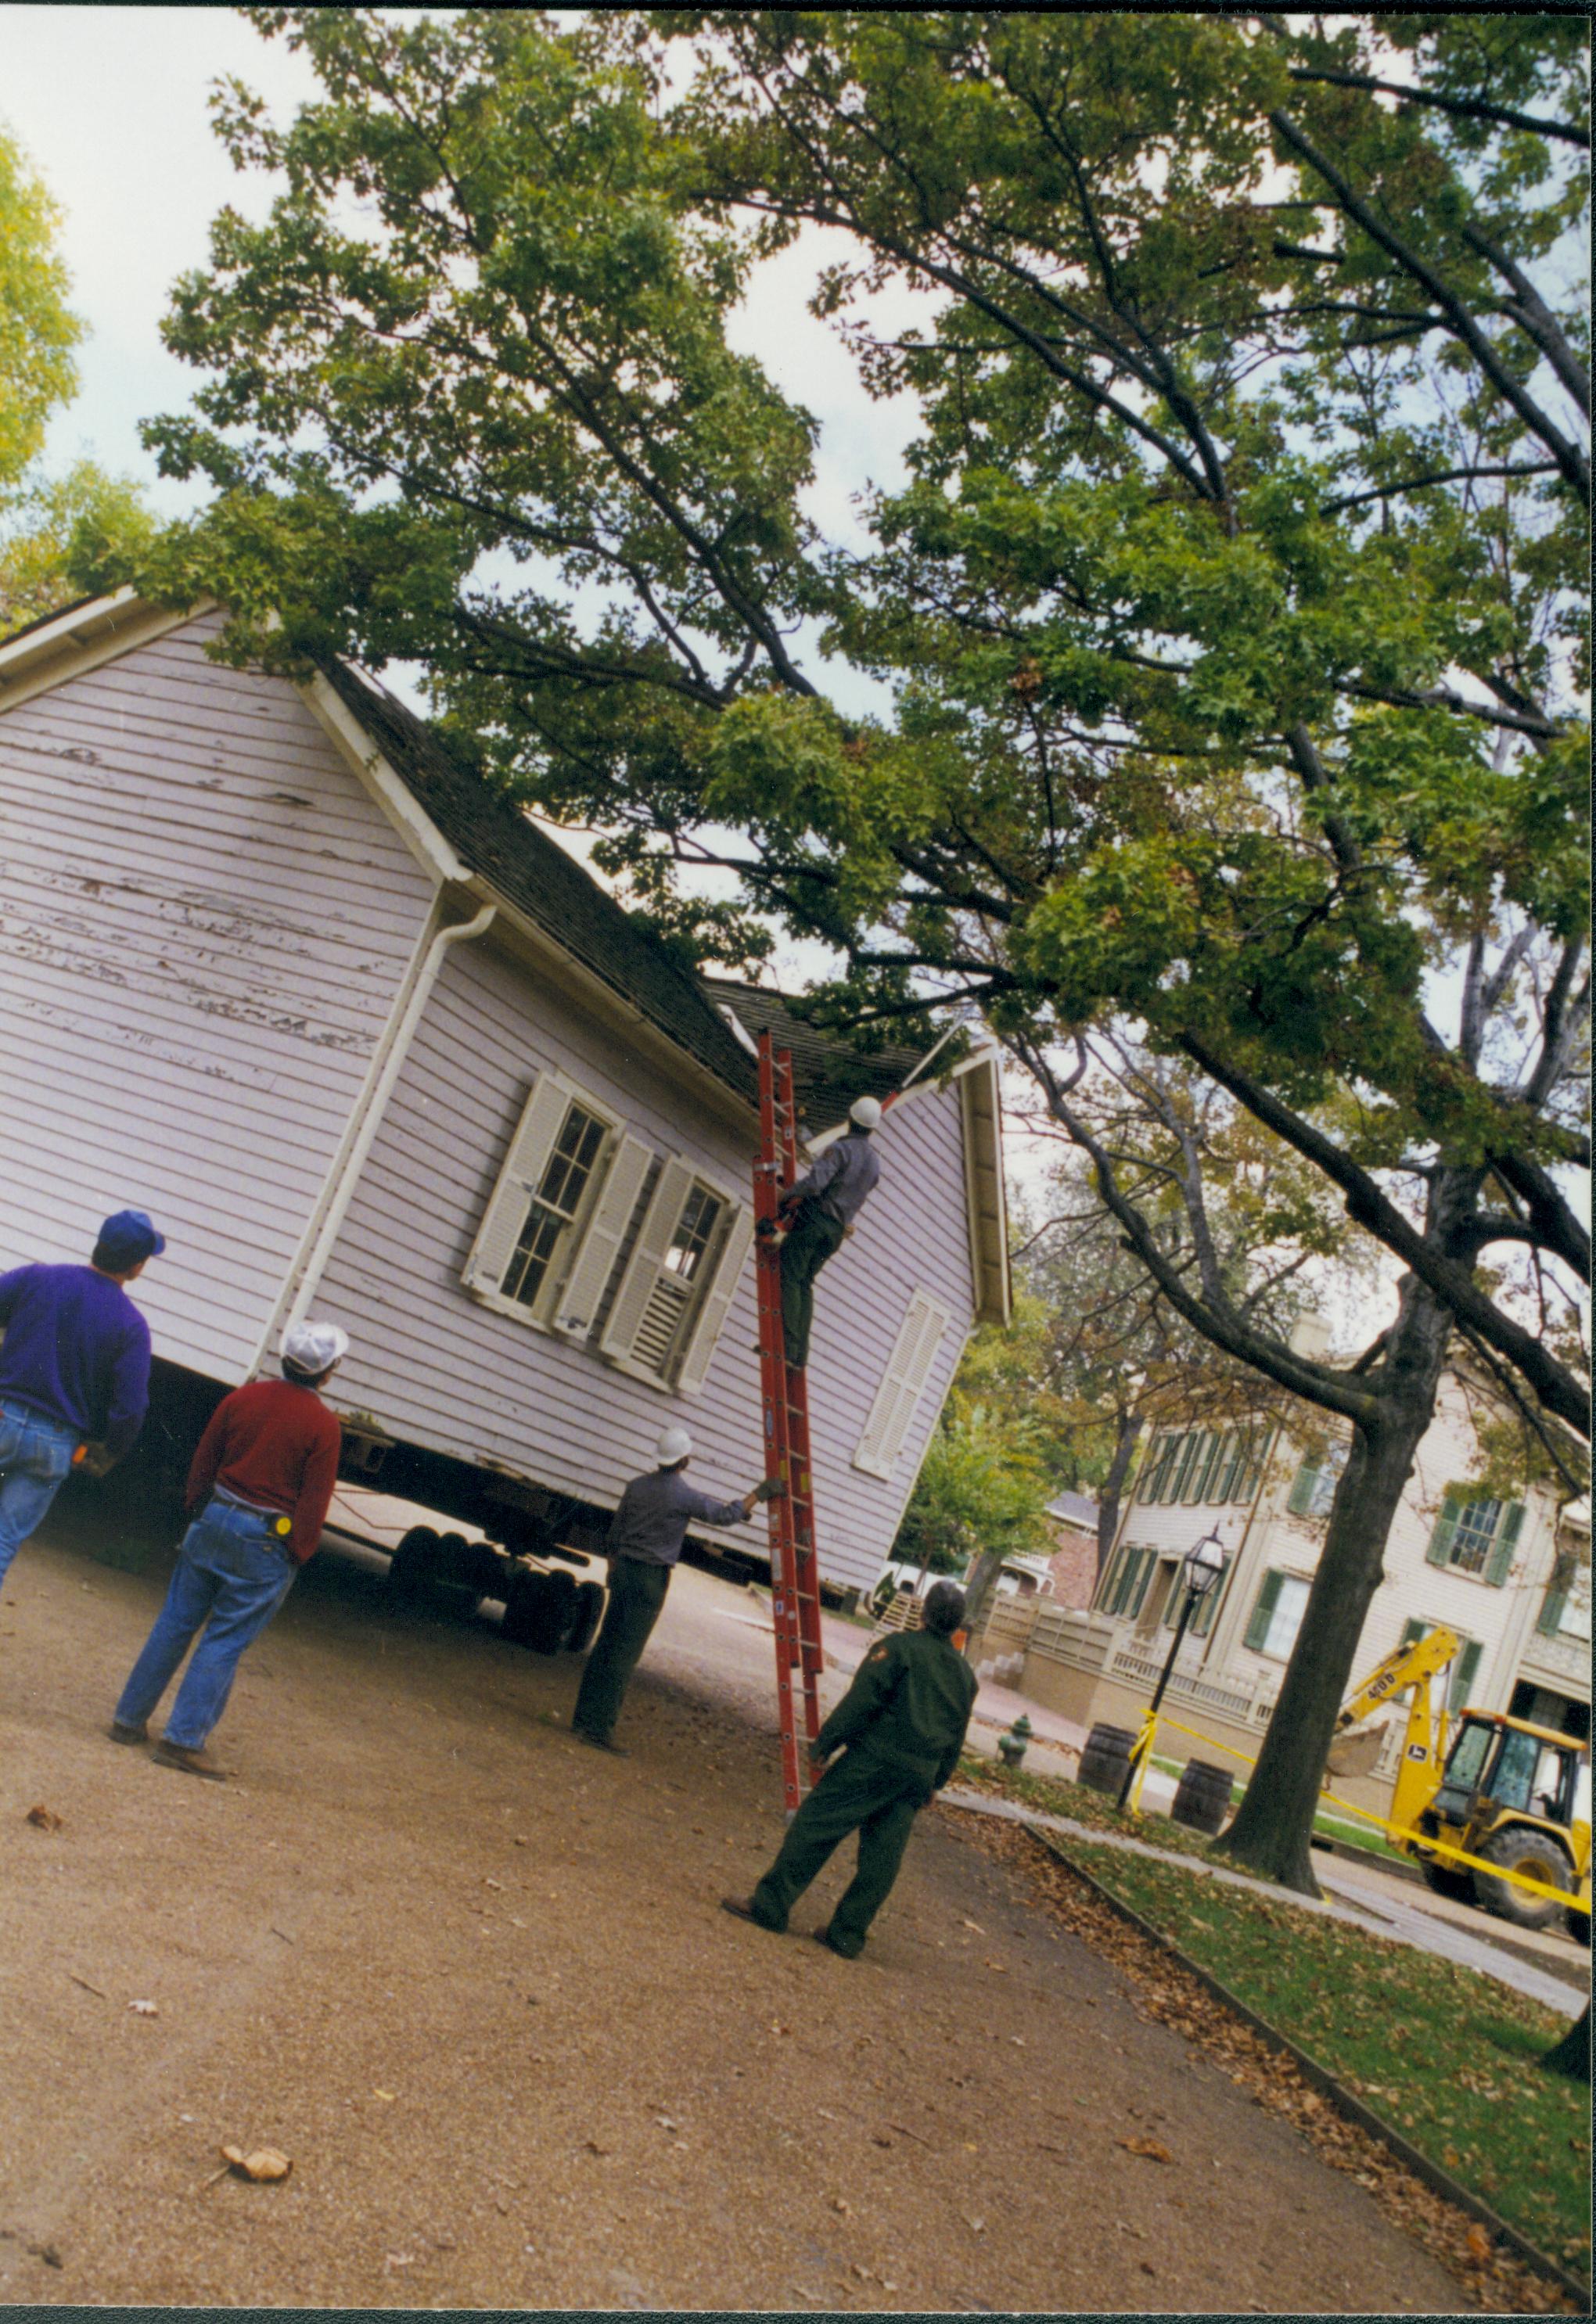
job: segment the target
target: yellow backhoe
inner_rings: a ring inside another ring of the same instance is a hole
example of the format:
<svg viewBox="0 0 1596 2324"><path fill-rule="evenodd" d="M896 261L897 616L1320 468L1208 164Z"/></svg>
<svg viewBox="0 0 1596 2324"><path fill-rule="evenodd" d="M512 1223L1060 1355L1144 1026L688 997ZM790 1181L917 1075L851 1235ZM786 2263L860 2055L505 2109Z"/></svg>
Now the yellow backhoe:
<svg viewBox="0 0 1596 2324"><path fill-rule="evenodd" d="M1449 1726L1443 1691L1435 1683L1460 1652L1456 1635L1438 1628L1388 1655L1348 1699L1340 1714L1327 1772L1342 1775L1367 1773L1383 1741L1384 1729L1368 1729L1361 1723L1408 1688L1412 1690L1390 1815L1391 1823L1416 1837L1395 1842L1416 1859L1429 1886L1440 1895L1475 1904L1521 1926L1545 1926L1565 1911L1570 1930L1581 1942L1590 1942L1591 1852L1591 1778L1589 1753L1571 1737L1499 1713L1465 1707ZM1569 1908L1517 1886L1503 1874L1513 1874L1576 1895L1583 1909ZM1469 1868L1435 1852L1428 1840L1481 1860Z"/></svg>

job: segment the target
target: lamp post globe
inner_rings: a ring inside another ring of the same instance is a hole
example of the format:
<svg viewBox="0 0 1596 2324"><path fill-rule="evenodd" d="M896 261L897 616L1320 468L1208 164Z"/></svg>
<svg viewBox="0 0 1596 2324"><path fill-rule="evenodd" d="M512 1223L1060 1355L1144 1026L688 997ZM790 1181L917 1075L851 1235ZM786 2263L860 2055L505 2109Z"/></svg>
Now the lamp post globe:
<svg viewBox="0 0 1596 2324"><path fill-rule="evenodd" d="M1185 1590L1199 1598L1205 1596L1218 1583L1223 1573L1225 1563L1224 1548L1216 1533L1211 1532L1186 1552L1182 1567L1182 1579Z"/></svg>

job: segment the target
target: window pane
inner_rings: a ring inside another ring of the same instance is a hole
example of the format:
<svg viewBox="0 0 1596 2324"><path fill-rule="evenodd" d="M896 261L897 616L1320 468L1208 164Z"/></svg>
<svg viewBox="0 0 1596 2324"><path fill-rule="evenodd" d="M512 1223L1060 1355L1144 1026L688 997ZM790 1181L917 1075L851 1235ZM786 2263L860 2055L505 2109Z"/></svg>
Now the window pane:
<svg viewBox="0 0 1596 2324"><path fill-rule="evenodd" d="M1509 1729L1505 1734L1502 1748L1490 1783L1490 1794L1502 1806L1523 1811L1528 1808L1541 1748L1534 1736Z"/></svg>
<svg viewBox="0 0 1596 2324"><path fill-rule="evenodd" d="M1466 1724L1449 1757L1445 1771L1445 1781L1448 1787L1471 1792L1477 1785L1496 1729L1478 1720Z"/></svg>
<svg viewBox="0 0 1596 2324"><path fill-rule="evenodd" d="M1469 1503L1460 1511L1448 1557L1448 1563L1462 1571L1474 1572L1482 1571L1498 1529L1503 1507L1500 1501L1492 1499Z"/></svg>
<svg viewBox="0 0 1596 2324"><path fill-rule="evenodd" d="M725 1206L706 1189L696 1185L689 1193L663 1264L684 1283L695 1280Z"/></svg>
<svg viewBox="0 0 1596 2324"><path fill-rule="evenodd" d="M1343 1445L1334 1445L1330 1448L1315 1479L1308 1499L1305 1514L1315 1518L1328 1516L1338 1482L1347 1460L1347 1448Z"/></svg>
<svg viewBox="0 0 1596 2324"><path fill-rule="evenodd" d="M580 1105L571 1104L536 1192L501 1286L506 1296L524 1305L534 1305L562 1236L580 1209L604 1140L604 1126Z"/></svg>
<svg viewBox="0 0 1596 2324"><path fill-rule="evenodd" d="M1278 1593L1261 1649L1266 1654L1284 1659L1288 1657L1294 1645L1310 1588L1307 1581L1283 1575Z"/></svg>

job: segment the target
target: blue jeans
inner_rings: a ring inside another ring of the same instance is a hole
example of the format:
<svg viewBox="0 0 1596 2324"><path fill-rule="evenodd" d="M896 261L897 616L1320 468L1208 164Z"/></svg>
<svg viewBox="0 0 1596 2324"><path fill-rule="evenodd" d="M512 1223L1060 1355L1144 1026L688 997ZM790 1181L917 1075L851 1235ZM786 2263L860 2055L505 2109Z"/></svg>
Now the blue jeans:
<svg viewBox="0 0 1596 2324"><path fill-rule="evenodd" d="M4 1579L19 1547L39 1526L70 1471L73 1455L80 1440L78 1430L18 1402L0 1400L0 1582Z"/></svg>
<svg viewBox="0 0 1596 2324"><path fill-rule="evenodd" d="M188 1749L201 1748L224 1712L240 1657L277 1611L297 1576L298 1567L273 1530L274 1517L217 1498L213 1498L184 1537L167 1597L117 1704L115 1719L125 1725L142 1726L156 1705L202 1625L205 1630L178 1692L165 1731L165 1740Z"/></svg>

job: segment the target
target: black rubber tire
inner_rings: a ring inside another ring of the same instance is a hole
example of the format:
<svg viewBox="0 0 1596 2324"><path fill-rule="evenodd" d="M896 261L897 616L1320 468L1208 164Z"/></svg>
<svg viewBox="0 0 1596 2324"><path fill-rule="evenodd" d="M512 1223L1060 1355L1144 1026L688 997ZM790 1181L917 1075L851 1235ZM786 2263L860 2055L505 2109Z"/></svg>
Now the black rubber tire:
<svg viewBox="0 0 1596 2324"><path fill-rule="evenodd" d="M413 1600L421 1597L438 1576L441 1538L435 1529L420 1525L411 1528L401 1538L392 1557L387 1577L388 1589L394 1598Z"/></svg>
<svg viewBox="0 0 1596 2324"><path fill-rule="evenodd" d="M565 1641L565 1651L575 1654L585 1654L592 1643L603 1614L606 1596L603 1585L595 1580L586 1580L577 1585L574 1621Z"/></svg>
<svg viewBox="0 0 1596 2324"><path fill-rule="evenodd" d="M473 1546L463 1534L452 1530L443 1534L440 1540L439 1579L451 1583L463 1586L471 1581L474 1558Z"/></svg>
<svg viewBox="0 0 1596 2324"><path fill-rule="evenodd" d="M1591 1917L1590 1914L1570 1909L1567 1914L1567 1924L1569 1932L1575 1942L1588 1949L1591 1943Z"/></svg>
<svg viewBox="0 0 1596 2324"><path fill-rule="evenodd" d="M1453 1901L1467 1903L1474 1898L1473 1875L1466 1870L1459 1870L1435 1860L1420 1858L1420 1867L1425 1885L1436 1895Z"/></svg>
<svg viewBox="0 0 1596 2324"><path fill-rule="evenodd" d="M545 1586L538 1600L528 1642L533 1651L547 1655L558 1655L572 1627L576 1610L577 1585L573 1576L564 1568L557 1568L543 1576Z"/></svg>
<svg viewBox="0 0 1596 2324"><path fill-rule="evenodd" d="M540 1572L522 1567L516 1570L510 1583L500 1632L507 1642L524 1646L530 1646L549 1576Z"/></svg>
<svg viewBox="0 0 1596 2324"><path fill-rule="evenodd" d="M1487 1839L1475 1852L1488 1860L1558 1887L1568 1888L1573 1878L1571 1861L1555 1841L1532 1826L1513 1826ZM1482 1872L1471 1876L1475 1898L1486 1910L1522 1928L1545 1927L1559 1918L1565 1909L1548 1898L1533 1895Z"/></svg>
<svg viewBox="0 0 1596 2324"><path fill-rule="evenodd" d="M509 1560L490 1542L484 1540L470 1545L470 1579L479 1596L503 1600L509 1586L512 1569Z"/></svg>

